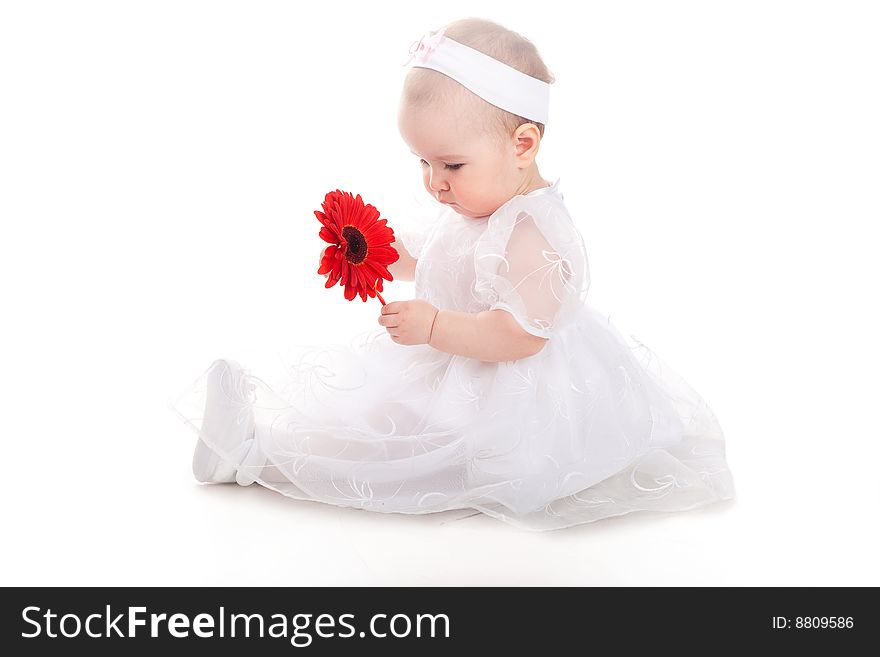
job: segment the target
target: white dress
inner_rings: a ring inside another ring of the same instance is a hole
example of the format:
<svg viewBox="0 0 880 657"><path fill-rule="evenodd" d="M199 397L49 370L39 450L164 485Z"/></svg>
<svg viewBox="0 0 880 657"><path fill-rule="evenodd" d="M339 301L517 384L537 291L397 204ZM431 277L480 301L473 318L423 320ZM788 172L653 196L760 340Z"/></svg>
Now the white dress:
<svg viewBox="0 0 880 657"><path fill-rule="evenodd" d="M218 360L172 404L180 416L201 436L202 458L208 452L228 470L214 481L256 482L290 497L383 512L423 513L470 508L530 530L556 529L640 510L677 511L734 497L734 486L725 458L723 432L705 401L645 345L624 334L585 302L590 279L583 239L567 212L557 181L551 186L511 198L486 220L473 220L447 207L425 233L396 233L416 260L415 293L439 308L474 313L496 308L510 313L525 331L549 339L538 354L511 362L487 362L443 352L428 345L400 346L380 327L362 343L306 350L291 368L285 386L269 385L234 361Z"/></svg>

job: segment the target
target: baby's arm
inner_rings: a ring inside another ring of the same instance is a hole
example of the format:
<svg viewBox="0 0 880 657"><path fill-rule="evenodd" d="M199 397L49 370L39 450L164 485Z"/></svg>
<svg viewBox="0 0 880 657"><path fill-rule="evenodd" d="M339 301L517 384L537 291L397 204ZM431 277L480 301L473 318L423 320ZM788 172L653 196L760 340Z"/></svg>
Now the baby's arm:
<svg viewBox="0 0 880 657"><path fill-rule="evenodd" d="M489 362L513 361L537 354L544 346L548 339L530 334L523 329L509 312L498 309L472 313L454 311L443 309L438 312L434 321L429 344L439 350Z"/></svg>
<svg viewBox="0 0 880 657"><path fill-rule="evenodd" d="M388 268L395 280L408 281L414 281L415 275L415 267L417 259L410 255L404 246L402 242L398 240L391 243L391 246L397 250L399 254L399 259L395 262L388 266Z"/></svg>

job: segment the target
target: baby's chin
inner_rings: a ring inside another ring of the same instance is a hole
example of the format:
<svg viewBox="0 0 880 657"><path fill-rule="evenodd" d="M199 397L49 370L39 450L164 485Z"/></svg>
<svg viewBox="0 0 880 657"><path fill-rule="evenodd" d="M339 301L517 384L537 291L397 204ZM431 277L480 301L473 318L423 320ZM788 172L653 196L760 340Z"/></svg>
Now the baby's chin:
<svg viewBox="0 0 880 657"><path fill-rule="evenodd" d="M488 219L491 215L491 213L487 214L482 214L471 211L464 208L456 204L451 204L447 207L449 207L453 210L460 215L470 219L479 220L483 220Z"/></svg>

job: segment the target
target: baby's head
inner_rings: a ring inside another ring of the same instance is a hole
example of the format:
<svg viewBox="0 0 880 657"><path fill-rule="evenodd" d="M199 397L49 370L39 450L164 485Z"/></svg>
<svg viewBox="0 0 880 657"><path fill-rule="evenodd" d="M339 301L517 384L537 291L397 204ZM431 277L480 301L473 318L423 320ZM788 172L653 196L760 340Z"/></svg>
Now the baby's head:
<svg viewBox="0 0 880 657"><path fill-rule="evenodd" d="M413 67L407 73L399 108L398 125L401 136L420 161L424 184L429 193L439 201L452 204L457 213L476 219L488 217L511 197L550 185L540 177L535 160L544 131L544 125L495 106L444 73L429 68ZM489 20L470 18L456 21L445 26L444 36L483 53L527 75L549 84L555 81L533 44L524 37Z"/></svg>

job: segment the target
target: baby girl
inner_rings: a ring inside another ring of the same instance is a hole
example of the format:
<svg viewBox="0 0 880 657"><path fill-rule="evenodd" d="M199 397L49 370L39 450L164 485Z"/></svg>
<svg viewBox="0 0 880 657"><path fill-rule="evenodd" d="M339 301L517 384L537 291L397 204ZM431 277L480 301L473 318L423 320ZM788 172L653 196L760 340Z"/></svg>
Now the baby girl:
<svg viewBox="0 0 880 657"><path fill-rule="evenodd" d="M586 302L590 279L584 241L565 205L558 178L552 183L542 177L536 161L548 121L551 75L532 42L492 21L466 18L425 36L411 45L398 118L400 135L422 169L424 187L436 203L437 217L423 232L397 231L399 259L389 269L396 279L415 281L415 298L382 305L378 330L360 345L316 348L291 365L287 381L271 386L228 358L215 361L174 406L199 436L193 462L195 477L204 482L257 483L289 497L381 512L422 513L469 508L530 530L555 529L639 510L672 511L688 509L733 497L733 483L725 460L723 432L703 399L642 343L622 333ZM323 253L319 274L329 270Z"/></svg>

